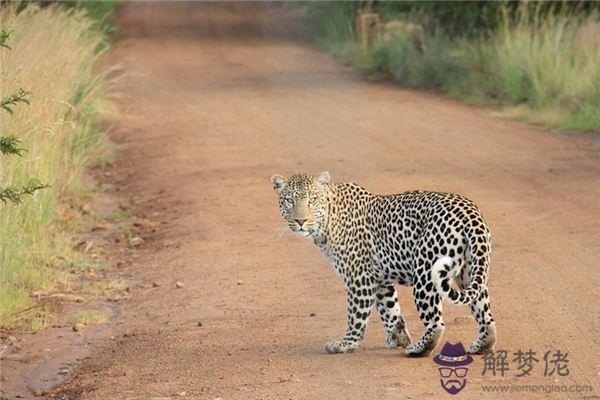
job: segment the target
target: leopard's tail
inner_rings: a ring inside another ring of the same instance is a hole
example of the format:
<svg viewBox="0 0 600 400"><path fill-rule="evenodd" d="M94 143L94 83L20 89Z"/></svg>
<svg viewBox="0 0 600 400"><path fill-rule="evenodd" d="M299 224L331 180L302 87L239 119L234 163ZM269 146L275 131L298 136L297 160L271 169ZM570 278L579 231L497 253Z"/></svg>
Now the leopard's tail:
<svg viewBox="0 0 600 400"><path fill-rule="evenodd" d="M490 258L489 245L489 240L486 240L487 243L481 243L475 240L469 240L470 266L446 256L442 257L435 262L432 269L432 276L434 284L440 293L450 302L456 304L468 304L476 300L482 290L485 286L487 282L488 267ZM452 287L451 283L456 278L460 279L464 268L469 268L469 281L464 288L458 289Z"/></svg>

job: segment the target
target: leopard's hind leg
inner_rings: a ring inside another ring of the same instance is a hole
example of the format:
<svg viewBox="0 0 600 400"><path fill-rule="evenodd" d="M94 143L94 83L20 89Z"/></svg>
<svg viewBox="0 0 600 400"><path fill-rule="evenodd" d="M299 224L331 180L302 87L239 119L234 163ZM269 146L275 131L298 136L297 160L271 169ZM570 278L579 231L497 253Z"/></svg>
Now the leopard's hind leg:
<svg viewBox="0 0 600 400"><path fill-rule="evenodd" d="M402 314L399 302L398 301L396 289L393 285L383 285L378 288L376 295L376 306L381 320L386 330L387 334L386 347L391 348L408 346L411 340L411 337Z"/></svg>
<svg viewBox="0 0 600 400"><path fill-rule="evenodd" d="M442 315L442 298L435 288L432 281L430 272L431 268L431 263L424 260L418 264L424 266L418 270L419 273L413 286L413 296L418 311L419 317L425 326L425 331L419 340L406 347L405 354L412 357L425 356L429 354L437 346L443 335L445 328Z"/></svg>
<svg viewBox="0 0 600 400"><path fill-rule="evenodd" d="M481 354L493 350L496 340L496 325L491 313L489 297L487 288L483 288L475 300L469 304L470 310L478 325L479 336L469 347L468 352L472 354Z"/></svg>

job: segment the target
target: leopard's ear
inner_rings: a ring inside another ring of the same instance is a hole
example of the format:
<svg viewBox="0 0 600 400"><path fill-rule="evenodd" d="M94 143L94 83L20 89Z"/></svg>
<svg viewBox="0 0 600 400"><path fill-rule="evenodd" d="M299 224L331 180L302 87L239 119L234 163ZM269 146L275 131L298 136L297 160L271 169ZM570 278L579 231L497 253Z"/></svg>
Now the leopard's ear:
<svg viewBox="0 0 600 400"><path fill-rule="evenodd" d="M329 184L330 182L330 175L328 171L323 171L325 172L320 173L316 179L316 180L321 186L325 186Z"/></svg>
<svg viewBox="0 0 600 400"><path fill-rule="evenodd" d="M271 177L271 181L276 192L280 194L281 194L286 184L286 178L280 175L276 174Z"/></svg>

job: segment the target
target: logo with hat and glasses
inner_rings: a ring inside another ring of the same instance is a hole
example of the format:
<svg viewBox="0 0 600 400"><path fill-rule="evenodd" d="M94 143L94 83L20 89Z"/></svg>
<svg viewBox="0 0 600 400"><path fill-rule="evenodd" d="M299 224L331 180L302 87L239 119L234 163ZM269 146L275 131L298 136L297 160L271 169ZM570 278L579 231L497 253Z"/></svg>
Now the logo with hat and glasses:
<svg viewBox="0 0 600 400"><path fill-rule="evenodd" d="M468 370L466 366L472 362L473 358L466 352L462 343L452 344L446 342L439 355L433 358L434 362L439 365L438 369L440 376L440 380L442 388L452 395L459 393L466 385L466 378Z"/></svg>

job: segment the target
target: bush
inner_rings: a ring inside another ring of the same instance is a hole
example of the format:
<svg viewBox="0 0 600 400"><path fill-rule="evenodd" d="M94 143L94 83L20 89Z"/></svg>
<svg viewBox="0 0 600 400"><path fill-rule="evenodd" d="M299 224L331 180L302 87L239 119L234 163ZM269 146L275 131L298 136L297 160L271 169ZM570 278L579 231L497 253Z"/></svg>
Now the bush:
<svg viewBox="0 0 600 400"><path fill-rule="evenodd" d="M526 104L531 108L520 116L526 119L529 112L555 110L564 117L547 121L549 126L558 128L588 131L600 130L597 116L600 110L600 21L596 12L586 16L569 13L550 13L522 6L513 20L506 13L501 28L493 32L489 37L474 44L458 46L467 65L488 98L498 98L504 105Z"/></svg>
<svg viewBox="0 0 600 400"><path fill-rule="evenodd" d="M31 295L34 290L50 290L61 275L60 269L67 266L75 255L70 242L71 227L65 224L63 217L66 211L64 197L82 189L82 174L85 166L102 152L106 140L99 130L99 118L112 110L106 101L104 76L95 67L100 55L97 51L105 36L93 27L93 23L82 11L65 9L55 5L42 8L34 4L30 4L18 13L16 7L10 5L0 8L0 19L3 28L13 31L10 41L10 51L0 51L2 82L0 98L23 88L31 93L28 98L30 105L15 107L13 117L0 119L0 136L14 135L28 151L24 157L3 158L0 174L0 186L24 187L32 176L51 185L51 189L43 190L23 199L20 205L0 204L0 236L2 240L0 251L2 290L0 294L0 325L5 326L21 323L34 327L44 324L45 313L35 310L24 312L36 304Z"/></svg>
<svg viewBox="0 0 600 400"><path fill-rule="evenodd" d="M593 3L583 2L576 6L571 3L558 7L552 3L483 3L479 2L452 4L452 11L444 3L414 2L384 2L377 3L376 7L383 20L399 18L411 23L421 23L427 26L423 39L423 46L417 48L412 37L398 34L386 42L380 43L366 53L356 49L352 26L356 9L347 4L337 13L330 4L312 23L321 24L319 40L328 50L366 72L380 78L390 78L402 86L436 89L454 97L474 103L505 107L505 113L512 117L559 129L574 129L582 131L600 131L600 20ZM463 9L464 14L457 14L457 9Z"/></svg>

